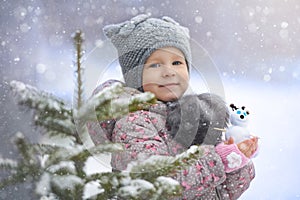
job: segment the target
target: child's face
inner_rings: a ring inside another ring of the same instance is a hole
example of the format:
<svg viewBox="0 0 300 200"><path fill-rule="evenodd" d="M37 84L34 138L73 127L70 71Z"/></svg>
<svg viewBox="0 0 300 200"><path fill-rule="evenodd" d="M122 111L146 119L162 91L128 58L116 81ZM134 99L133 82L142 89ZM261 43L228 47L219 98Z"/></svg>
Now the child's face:
<svg viewBox="0 0 300 200"><path fill-rule="evenodd" d="M170 101L175 100L181 97L187 89L189 80L189 74L187 64L185 58L183 54L179 49L172 47L167 47L165 48L158 49L152 53L146 61L144 66L142 79L143 87L144 91L148 91L154 93L157 99L164 101Z"/></svg>

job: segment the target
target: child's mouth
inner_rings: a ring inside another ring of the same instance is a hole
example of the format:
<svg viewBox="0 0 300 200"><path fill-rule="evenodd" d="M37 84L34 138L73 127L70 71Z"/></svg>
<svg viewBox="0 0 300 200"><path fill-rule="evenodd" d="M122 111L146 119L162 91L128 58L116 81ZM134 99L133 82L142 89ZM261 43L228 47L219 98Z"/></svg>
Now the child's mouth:
<svg viewBox="0 0 300 200"><path fill-rule="evenodd" d="M180 84L178 83L167 83L169 84L159 85L159 87L168 87L177 86Z"/></svg>

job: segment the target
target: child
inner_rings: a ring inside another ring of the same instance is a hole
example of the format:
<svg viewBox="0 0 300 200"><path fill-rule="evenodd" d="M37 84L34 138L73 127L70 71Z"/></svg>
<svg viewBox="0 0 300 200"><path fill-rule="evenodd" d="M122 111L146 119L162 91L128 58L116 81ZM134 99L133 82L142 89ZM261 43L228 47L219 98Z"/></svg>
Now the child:
<svg viewBox="0 0 300 200"><path fill-rule="evenodd" d="M161 101L146 110L137 111L120 118L99 122L101 127L92 123L88 124L91 137L95 144L103 143L105 138L125 145L126 151L112 155L112 167L116 170L125 170L129 162L136 160L145 159L153 155L175 155L188 149L170 137L166 128L167 108L168 103L182 98L188 87L189 75L191 64L191 54L188 29L181 26L171 18L165 17L161 19L151 18L147 15L139 15L128 21L118 24L105 26L104 32L117 49L120 63L125 81L126 91L121 96L129 96L133 93L149 91L155 94L156 98ZM237 199L248 187L255 175L253 163L239 150L238 146L231 142L226 144L222 143L214 145L201 145L204 153L193 166L176 174L174 178L178 180L184 189L183 196L178 199ZM249 147L247 153L252 155L256 149L257 141L247 140L243 145ZM95 90L96 93L116 81L108 81Z"/></svg>

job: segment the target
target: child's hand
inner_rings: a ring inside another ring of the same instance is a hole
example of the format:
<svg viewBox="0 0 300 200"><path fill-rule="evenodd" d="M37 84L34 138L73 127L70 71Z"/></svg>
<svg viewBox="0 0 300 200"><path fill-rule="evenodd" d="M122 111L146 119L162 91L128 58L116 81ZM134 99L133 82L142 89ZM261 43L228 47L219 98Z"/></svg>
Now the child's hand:
<svg viewBox="0 0 300 200"><path fill-rule="evenodd" d="M258 145L258 137L252 137L252 138L245 140L237 144L237 145L239 149L245 156L249 158L257 151ZM225 144L233 144L234 142L234 140L231 136L228 141L225 142Z"/></svg>

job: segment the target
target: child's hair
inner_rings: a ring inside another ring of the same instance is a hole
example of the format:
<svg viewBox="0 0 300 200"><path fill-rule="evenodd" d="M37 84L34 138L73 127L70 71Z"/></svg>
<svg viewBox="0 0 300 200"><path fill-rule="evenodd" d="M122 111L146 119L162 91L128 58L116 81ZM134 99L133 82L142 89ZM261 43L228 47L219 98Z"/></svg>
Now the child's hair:
<svg viewBox="0 0 300 200"><path fill-rule="evenodd" d="M219 129L223 129L227 126L229 119L229 112L227 107L223 99L217 95L209 93L204 93L199 95L187 95L176 101L167 103L167 114L166 125L168 130L168 134L178 142L182 144L183 146L188 147L191 145L198 145L203 144L216 145L222 141L222 133Z"/></svg>
<svg viewBox="0 0 300 200"><path fill-rule="evenodd" d="M150 18L150 15L142 14L122 23L105 26L103 30L105 34L111 41L118 51L119 60L126 86L138 89L142 88L142 73L144 64L151 53L160 48L167 47L175 47L182 51L189 67L191 62L191 55L189 31L187 28L180 25L170 17L162 17L162 19L154 18Z"/></svg>

